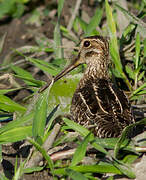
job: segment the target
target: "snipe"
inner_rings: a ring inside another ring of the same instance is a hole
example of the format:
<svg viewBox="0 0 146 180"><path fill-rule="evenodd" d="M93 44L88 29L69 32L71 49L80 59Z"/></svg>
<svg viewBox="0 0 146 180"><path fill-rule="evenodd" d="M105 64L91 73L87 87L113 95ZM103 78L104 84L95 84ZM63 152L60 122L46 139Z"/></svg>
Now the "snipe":
<svg viewBox="0 0 146 180"><path fill-rule="evenodd" d="M77 87L72 99L72 103L70 111L74 121L92 130L97 137L118 137L121 133L125 126L129 125L133 122L133 118L130 109L130 105L125 95L121 90L116 88L112 83L109 77L108 70L109 60L108 55L109 57L109 47L107 39L101 36L93 36L85 38L81 41L78 56L74 61L59 74L54 78L55 81L59 79L75 68L79 65L84 63L88 64L85 72Z"/></svg>

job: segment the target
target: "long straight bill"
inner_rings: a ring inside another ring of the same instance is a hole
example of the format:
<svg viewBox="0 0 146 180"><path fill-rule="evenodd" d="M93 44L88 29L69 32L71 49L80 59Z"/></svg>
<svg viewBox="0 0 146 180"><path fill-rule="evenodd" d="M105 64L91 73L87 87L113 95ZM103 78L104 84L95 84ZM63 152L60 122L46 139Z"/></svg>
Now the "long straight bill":
<svg viewBox="0 0 146 180"><path fill-rule="evenodd" d="M55 82L64 76L75 68L81 64L82 64L80 61L80 56L78 56L78 57L74 59L74 61L63 70L57 75L54 77L54 82ZM50 84L51 83L47 84L41 88L38 92L42 92L43 91L47 88L48 88Z"/></svg>
<svg viewBox="0 0 146 180"><path fill-rule="evenodd" d="M61 71L58 75L55 76L54 81L55 82L61 78L74 69L81 64L80 63L78 60L78 58L77 58L73 61L74 62L69 65L63 70L62 69L62 73Z"/></svg>

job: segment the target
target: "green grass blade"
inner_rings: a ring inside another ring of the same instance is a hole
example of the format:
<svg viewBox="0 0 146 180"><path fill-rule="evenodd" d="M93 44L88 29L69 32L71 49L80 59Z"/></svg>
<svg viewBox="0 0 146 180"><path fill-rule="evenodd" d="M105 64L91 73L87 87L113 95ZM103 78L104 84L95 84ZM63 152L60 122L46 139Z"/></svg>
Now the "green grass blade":
<svg viewBox="0 0 146 180"><path fill-rule="evenodd" d="M78 132L83 136L85 137L86 136L91 132L84 127L66 118L63 118L63 121L72 129Z"/></svg>
<svg viewBox="0 0 146 180"><path fill-rule="evenodd" d="M17 111L23 113L26 111L26 108L13 101L9 98L7 96L1 95L0 96L0 109L5 111L12 112L16 112Z"/></svg>
<svg viewBox="0 0 146 180"><path fill-rule="evenodd" d="M145 75L145 71L142 71L139 75L138 77L138 81L140 81L144 76Z"/></svg>
<svg viewBox="0 0 146 180"><path fill-rule="evenodd" d="M86 152L87 146L91 138L91 133L89 133L84 139L82 143L79 145L74 154L71 164L71 166L74 166L78 164L84 157Z"/></svg>
<svg viewBox="0 0 146 180"><path fill-rule="evenodd" d="M145 83L138 88L132 93L130 98L131 98L135 95L137 94L145 88L146 88L146 83Z"/></svg>
<svg viewBox="0 0 146 180"><path fill-rule="evenodd" d="M0 89L0 95L3 94L8 94L6 93L16 91L19 90L23 88L15 88L11 89Z"/></svg>
<svg viewBox="0 0 146 180"><path fill-rule="evenodd" d="M124 162L122 163L129 164L129 165L133 163L134 163L134 162L138 157L138 155L134 154L129 154L127 155L126 155L122 161Z"/></svg>
<svg viewBox="0 0 146 180"><path fill-rule="evenodd" d="M57 112L59 105L57 105L50 113L47 118L47 129L43 138L43 141L44 143L47 138L48 136L48 133L51 127L53 122L58 115L54 114Z"/></svg>
<svg viewBox="0 0 146 180"><path fill-rule="evenodd" d="M17 74L16 77L18 77L24 80L25 83L30 86L34 86L38 85L41 86L42 85L41 81L35 80L32 75L32 74L25 70L19 67L11 65L11 69Z"/></svg>
<svg viewBox="0 0 146 180"><path fill-rule="evenodd" d="M108 155L109 153L103 148L104 147L99 144L95 142L94 143L93 141L92 146L100 152L101 152Z"/></svg>
<svg viewBox="0 0 146 180"><path fill-rule="evenodd" d="M32 135L32 126L26 126L22 127L18 127L11 129L8 130L0 134L0 144L3 144L11 142L12 144L12 142L16 142L26 139L27 137L31 137Z"/></svg>
<svg viewBox="0 0 146 180"><path fill-rule="evenodd" d="M84 127L66 118L63 118L63 121L72 129L78 132L83 136L85 137L86 136L90 133L90 131ZM105 154L107 154L107 151L101 146L97 143L96 142L92 142L92 146L98 150L99 151ZM91 141L95 140L94 139L93 133L91 136L92 138L89 140Z"/></svg>
<svg viewBox="0 0 146 180"><path fill-rule="evenodd" d="M123 73L122 69L122 65L120 59L118 45L117 40L116 27L112 13L112 10L107 0L105 0L106 14L108 25L109 29L110 41L111 49L110 47L112 57L113 57L114 62L117 68L121 74Z"/></svg>
<svg viewBox="0 0 146 180"><path fill-rule="evenodd" d="M106 165L83 165L71 167L69 168L71 169L78 172L85 173L111 173L118 174L122 174L122 172L113 165L108 163L104 164ZM66 174L66 168L58 168L60 169L55 169L54 172L54 174L58 174L59 176L59 174L64 175Z"/></svg>
<svg viewBox="0 0 146 180"><path fill-rule="evenodd" d="M50 157L42 146L40 146L37 142L30 138L28 138L28 141L35 146L36 149L40 152L47 162L51 171L52 174L54 174L54 166L53 162Z"/></svg>
<svg viewBox="0 0 146 180"><path fill-rule="evenodd" d="M64 0L59 0L58 5L58 10L57 8L58 15L58 19L60 19L60 17L64 4Z"/></svg>
<svg viewBox="0 0 146 180"><path fill-rule="evenodd" d="M118 140L114 150L114 155L117 159L119 151L122 146L123 143L128 142L124 145L126 146L129 142L129 140L128 135L132 128L133 128L138 125L146 125L146 118L142 119L142 120L130 125L125 128L124 129L121 136Z"/></svg>
<svg viewBox="0 0 146 180"><path fill-rule="evenodd" d="M84 32L85 33L86 33L88 24L79 17L76 18L76 19L78 22L81 28Z"/></svg>
<svg viewBox="0 0 146 180"><path fill-rule="evenodd" d="M4 174L0 173L0 179L3 180L9 180Z"/></svg>
<svg viewBox="0 0 146 180"><path fill-rule="evenodd" d="M124 164L121 163L121 164L118 162L114 161L114 163L113 163L116 168L120 170L122 174L126 175L127 177L131 179L135 179L136 175L135 177L135 174L130 167L131 166L128 166Z"/></svg>
<svg viewBox="0 0 146 180"><path fill-rule="evenodd" d="M96 29L96 28L99 24L101 20L103 12L103 10L98 8L98 10L97 8L94 15L91 19L90 22L86 27L85 37L86 36L92 35L91 34L94 29Z"/></svg>
<svg viewBox="0 0 146 180"><path fill-rule="evenodd" d="M46 83L45 82L38 80L37 80L27 77L16 75L14 76L17 77L23 80L24 80L25 83L29 86L41 87L42 86Z"/></svg>
<svg viewBox="0 0 146 180"><path fill-rule="evenodd" d="M28 57L24 57L27 58L25 59L33 63L34 64L43 71L44 71L52 75L57 75L59 71L58 69L54 67L51 63L48 63L42 60L32 58Z"/></svg>
<svg viewBox="0 0 146 180"><path fill-rule="evenodd" d="M61 47L62 44L61 39L60 25L58 21L55 27L54 34L54 49L55 57L58 58L63 58L63 49Z"/></svg>
<svg viewBox="0 0 146 180"><path fill-rule="evenodd" d="M38 99L36 104L34 113L33 126L32 130L34 138L35 137L42 137L44 134L44 132L46 121L47 116L48 104L49 91L53 83L52 81L52 84L41 94L40 95Z"/></svg>
<svg viewBox="0 0 146 180"><path fill-rule="evenodd" d="M103 139L99 138L96 138L95 141L97 143L104 148L109 149L114 149L116 145L119 138L101 138ZM133 144L129 144L129 145L125 147L125 144L122 144L121 147L122 148L125 150L126 150L130 151L135 152L133 146Z"/></svg>
<svg viewBox="0 0 146 180"><path fill-rule="evenodd" d="M122 36L120 40L120 44L122 47L123 43L127 43L126 42L130 41L131 37L133 33L134 30L135 32L136 26L136 25L131 23L124 29L124 33L123 31Z"/></svg>
<svg viewBox="0 0 146 180"><path fill-rule="evenodd" d="M123 71L123 69L120 58L118 45L117 41L116 26L112 13L112 10L108 2L108 0L105 0L106 15L109 29L110 41L110 53L113 61L116 67L116 69L119 73L126 83L129 89L132 90L132 87Z"/></svg>
<svg viewBox="0 0 146 180"><path fill-rule="evenodd" d="M22 162L20 162L20 165L17 170L15 167L15 172L13 178L13 180L19 180L23 174L23 171L25 164L26 161ZM17 160L17 159L16 158L16 160Z"/></svg>
<svg viewBox="0 0 146 180"><path fill-rule="evenodd" d="M32 75L32 74L25 70L19 67L12 65L11 64L11 69L18 75L27 77L35 80Z"/></svg>
<svg viewBox="0 0 146 180"><path fill-rule="evenodd" d="M44 167L37 166L37 167L26 168L23 170L25 174L26 173L31 173L43 170Z"/></svg>
<svg viewBox="0 0 146 180"><path fill-rule="evenodd" d="M136 53L135 57L136 55L135 60L136 58L135 63L135 69L137 69L140 64L139 59L140 61L139 55L140 57L140 37L139 33L137 33L136 38L135 47L136 45Z"/></svg>
<svg viewBox="0 0 146 180"><path fill-rule="evenodd" d="M66 169L66 172L69 177L74 180L88 180L88 178L87 178L82 174L78 172L71 169Z"/></svg>
<svg viewBox="0 0 146 180"><path fill-rule="evenodd" d="M61 38L60 23L60 19L62 10L63 9L64 1L65 0L59 0L58 5L58 10L57 8L58 16L58 20L55 27L54 32L54 45L53 45L55 57L58 58L63 58L63 49L61 47L62 43Z"/></svg>
<svg viewBox="0 0 146 180"><path fill-rule="evenodd" d="M134 80L135 78L134 72L132 68L130 67L132 66L126 65L125 69L128 74L130 78Z"/></svg>
<svg viewBox="0 0 146 180"><path fill-rule="evenodd" d="M144 44L144 57L146 57L146 37L143 42Z"/></svg>
<svg viewBox="0 0 146 180"><path fill-rule="evenodd" d="M4 126L0 128L0 134L1 134L14 128L23 126L27 123L31 121L34 115L34 113L29 113L31 114L24 115L23 117L19 118L14 121L12 121L8 123Z"/></svg>

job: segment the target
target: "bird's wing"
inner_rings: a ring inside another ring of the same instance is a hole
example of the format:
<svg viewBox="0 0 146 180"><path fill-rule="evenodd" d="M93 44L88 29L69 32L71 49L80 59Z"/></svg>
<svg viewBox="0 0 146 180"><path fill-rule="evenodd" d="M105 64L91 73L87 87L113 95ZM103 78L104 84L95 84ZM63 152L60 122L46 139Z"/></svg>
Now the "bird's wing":
<svg viewBox="0 0 146 180"><path fill-rule="evenodd" d="M93 83L93 88L95 92L96 98L99 105L99 106L103 112L103 113L111 115L114 115L112 116L116 118L114 119L118 119L119 122L123 123L130 124L130 121L132 121L132 117L131 115L129 102L127 98L123 92L119 89L118 89L111 83L109 81L100 79L97 83Z"/></svg>
<svg viewBox="0 0 146 180"><path fill-rule="evenodd" d="M104 79L100 79L94 82L92 81L86 81L86 84L81 88L77 89L72 100L72 102L73 106L78 108L79 109L85 109L81 112L85 112L85 111L90 115L95 115L97 114L103 116L111 116L123 121L123 120L128 122L131 117L130 108L129 103L124 93L120 90L115 88L111 83Z"/></svg>

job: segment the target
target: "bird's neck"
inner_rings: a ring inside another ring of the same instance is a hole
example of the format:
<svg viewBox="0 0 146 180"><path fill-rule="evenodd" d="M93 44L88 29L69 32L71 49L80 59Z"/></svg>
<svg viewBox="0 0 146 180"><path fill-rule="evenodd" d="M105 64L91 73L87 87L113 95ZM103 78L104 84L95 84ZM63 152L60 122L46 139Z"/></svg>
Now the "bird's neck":
<svg viewBox="0 0 146 180"><path fill-rule="evenodd" d="M89 79L108 79L109 77L108 70L108 66L106 62L106 60L102 59L98 60L100 61L95 61L93 58L93 61L89 61L89 63L87 65L87 69L85 70L84 77L82 78Z"/></svg>

